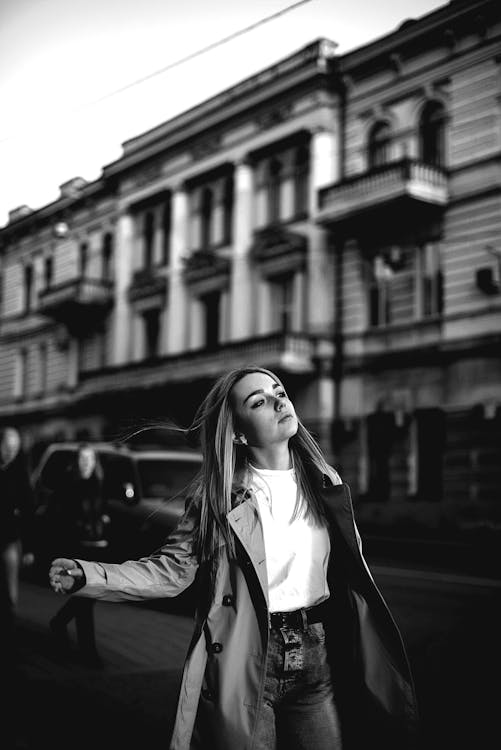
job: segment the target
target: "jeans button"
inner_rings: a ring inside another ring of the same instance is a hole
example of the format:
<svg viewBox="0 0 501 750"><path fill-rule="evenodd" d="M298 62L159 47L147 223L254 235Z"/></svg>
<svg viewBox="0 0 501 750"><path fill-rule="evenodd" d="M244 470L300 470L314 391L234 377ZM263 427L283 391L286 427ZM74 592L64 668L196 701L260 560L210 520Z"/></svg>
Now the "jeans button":
<svg viewBox="0 0 501 750"><path fill-rule="evenodd" d="M234 603L234 598L233 596L228 594L229 595L224 595L222 601L223 606L232 606Z"/></svg>
<svg viewBox="0 0 501 750"><path fill-rule="evenodd" d="M212 653L221 653L223 649L223 647L221 643L215 642L212 645L211 650L212 648Z"/></svg>

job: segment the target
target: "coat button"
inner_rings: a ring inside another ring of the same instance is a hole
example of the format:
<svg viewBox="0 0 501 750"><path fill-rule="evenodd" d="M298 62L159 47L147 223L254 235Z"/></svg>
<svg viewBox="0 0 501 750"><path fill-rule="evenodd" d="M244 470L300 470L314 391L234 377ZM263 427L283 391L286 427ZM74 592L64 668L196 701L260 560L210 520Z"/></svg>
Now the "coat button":
<svg viewBox="0 0 501 750"><path fill-rule="evenodd" d="M222 644L217 642L214 642L212 645L212 652L214 653L218 653L222 652L223 648Z"/></svg>
<svg viewBox="0 0 501 750"><path fill-rule="evenodd" d="M232 606L234 603L234 597L228 594L223 596L222 602L223 606Z"/></svg>
<svg viewBox="0 0 501 750"><path fill-rule="evenodd" d="M203 688L201 692L202 693L202 697L207 700L211 700L213 696L212 695L211 691L207 688Z"/></svg>

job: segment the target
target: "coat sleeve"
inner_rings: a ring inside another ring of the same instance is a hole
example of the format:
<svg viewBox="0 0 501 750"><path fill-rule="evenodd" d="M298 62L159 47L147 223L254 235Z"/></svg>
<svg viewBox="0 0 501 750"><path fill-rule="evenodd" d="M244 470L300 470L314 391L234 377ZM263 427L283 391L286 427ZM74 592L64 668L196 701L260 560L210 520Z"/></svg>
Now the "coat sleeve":
<svg viewBox="0 0 501 750"><path fill-rule="evenodd" d="M169 536L162 547L150 556L117 564L94 562L77 559L84 572L86 584L76 593L81 596L111 601L138 600L173 597L185 590L194 580L198 567L196 545L199 523L199 509L193 501L188 501L185 513L176 528Z"/></svg>

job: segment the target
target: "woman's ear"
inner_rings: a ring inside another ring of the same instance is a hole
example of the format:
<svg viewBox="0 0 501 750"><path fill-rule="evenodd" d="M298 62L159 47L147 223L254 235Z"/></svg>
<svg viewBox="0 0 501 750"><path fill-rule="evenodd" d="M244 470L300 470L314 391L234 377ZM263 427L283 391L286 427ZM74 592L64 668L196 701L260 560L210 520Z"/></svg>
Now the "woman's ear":
<svg viewBox="0 0 501 750"><path fill-rule="evenodd" d="M233 438L233 442L239 445L247 445L247 440L243 434L244 433L234 433Z"/></svg>

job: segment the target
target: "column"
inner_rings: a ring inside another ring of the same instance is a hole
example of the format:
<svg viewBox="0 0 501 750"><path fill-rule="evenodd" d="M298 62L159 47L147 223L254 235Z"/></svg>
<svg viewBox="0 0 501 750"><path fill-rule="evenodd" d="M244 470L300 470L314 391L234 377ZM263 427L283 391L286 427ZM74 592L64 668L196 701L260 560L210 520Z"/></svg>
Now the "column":
<svg viewBox="0 0 501 750"><path fill-rule="evenodd" d="M314 217L317 211L318 191L321 188L338 181L340 178L340 145L338 142L337 134L333 131L319 128L313 131L311 139L310 154L311 152L310 163L311 186L310 193L310 216Z"/></svg>
<svg viewBox="0 0 501 750"><path fill-rule="evenodd" d="M115 302L112 314L111 361L112 365L126 364L130 359L129 343L130 339L131 312L128 297L128 289L131 281L134 243L134 224L132 216L125 212L120 215L117 223L116 240L116 248L113 254L114 266L114 296Z"/></svg>
<svg viewBox="0 0 501 750"><path fill-rule="evenodd" d="M188 197L185 189L181 188L175 190L172 197L172 215L170 269L167 311L167 340L165 349L168 354L183 352L187 347L187 327L188 293L183 278L183 272L184 268L183 259L188 253L187 243L188 231Z"/></svg>
<svg viewBox="0 0 501 750"><path fill-rule="evenodd" d="M253 177L251 165L243 161L236 165L234 184L235 194L233 214L233 254L230 283L230 311L231 329L229 333L230 340L237 340L250 337L254 334L256 319L256 301L253 297L253 287L252 270L249 255L252 239Z"/></svg>
<svg viewBox="0 0 501 750"><path fill-rule="evenodd" d="M318 129L313 132L311 140L310 219L308 230L309 238L307 297L309 330L314 333L333 329L335 305L334 250L329 239L329 230L315 223L319 188L339 180L339 160L337 139L335 132Z"/></svg>

